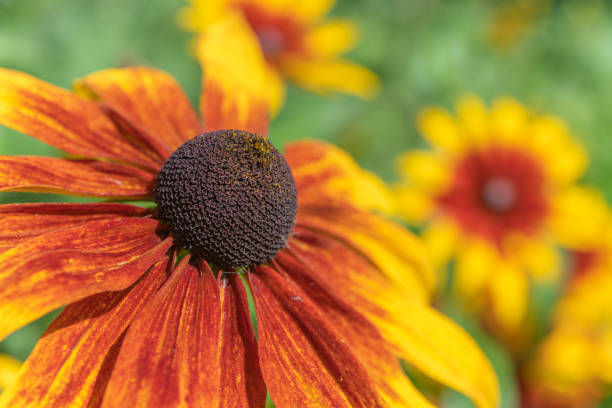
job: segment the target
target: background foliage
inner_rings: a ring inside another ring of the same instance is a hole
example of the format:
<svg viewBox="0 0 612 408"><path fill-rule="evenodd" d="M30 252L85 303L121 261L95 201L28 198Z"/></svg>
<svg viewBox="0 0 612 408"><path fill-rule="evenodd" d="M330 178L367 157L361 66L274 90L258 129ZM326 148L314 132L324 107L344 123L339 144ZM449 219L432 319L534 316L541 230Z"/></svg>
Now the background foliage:
<svg viewBox="0 0 612 408"><path fill-rule="evenodd" d="M528 31L505 47L495 46L490 39L498 1L388 0L341 0L331 14L354 19L362 28L362 41L350 56L374 70L381 78L384 88L374 101L363 101L346 96L322 97L290 88L285 107L272 125L270 138L278 146L295 139L318 138L332 141L348 151L365 167L376 172L388 181L393 181L393 159L399 151L423 145L414 125L415 114L426 105L439 105L451 108L454 101L465 92L473 92L489 101L500 95L514 96L539 113L551 113L564 118L589 151L592 163L585 180L600 187L612 201L612 162L609 158L612 142L609 132L612 127L612 5L602 1L554 1L548 10L531 22ZM151 65L168 71L179 80L195 104L200 88L200 68L187 51L191 36L176 25L175 12L185 4L178 0L0 0L0 66L21 70L63 87L69 87L73 79L102 68L132 64ZM442 307L471 331L491 357L502 381L504 406L511 407L517 404L517 390L509 359L501 347L485 335L475 322L457 312L450 301L444 301ZM50 319L46 317L12 335L0 345L0 350L25 359ZM58 154L52 148L5 128L0 128L0 154ZM43 200L57 201L58 197L2 193L0 202ZM542 291L537 301L544 321L556 293ZM443 398L445 406L470 406L468 401L449 391Z"/></svg>

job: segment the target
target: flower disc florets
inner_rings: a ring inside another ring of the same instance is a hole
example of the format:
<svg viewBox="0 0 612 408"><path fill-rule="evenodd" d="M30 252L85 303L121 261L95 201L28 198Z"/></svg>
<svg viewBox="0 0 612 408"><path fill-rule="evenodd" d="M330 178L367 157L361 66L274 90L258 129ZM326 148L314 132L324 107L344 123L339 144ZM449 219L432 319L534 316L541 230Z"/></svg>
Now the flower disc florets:
<svg viewBox="0 0 612 408"><path fill-rule="evenodd" d="M272 258L285 244L291 232L297 211L297 195L295 183L290 169L282 155L265 139L261 136L238 130L224 130L199 135L185 143L172 154L161 169L156 182L155 193L159 219L169 226L176 242L218 267L226 269L261 264Z"/></svg>

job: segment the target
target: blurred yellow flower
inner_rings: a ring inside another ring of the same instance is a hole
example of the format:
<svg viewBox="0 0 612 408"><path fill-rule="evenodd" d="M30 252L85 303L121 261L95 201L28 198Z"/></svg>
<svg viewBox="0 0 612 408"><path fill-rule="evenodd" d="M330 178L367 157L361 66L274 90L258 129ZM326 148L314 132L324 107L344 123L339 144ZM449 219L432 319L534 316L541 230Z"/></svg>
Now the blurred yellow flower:
<svg viewBox="0 0 612 408"><path fill-rule="evenodd" d="M267 81L268 97L271 110L274 114L280 109L285 95L285 78L289 78L300 86L311 91L325 93L331 91L347 93L366 98L374 95L378 89L379 82L375 74L363 67L341 58L340 55L354 47L358 37L358 30L352 22L341 19L321 20L334 4L333 0L191 0L191 5L181 11L179 18L181 25L189 30L204 34L210 26L232 14L237 14L244 18L256 35L267 62Z"/></svg>
<svg viewBox="0 0 612 408"><path fill-rule="evenodd" d="M538 347L531 362L526 368L525 381L526 386L525 400L534 407L548 407L553 401L555 408L587 407L604 396L606 387L612 386L612 303L610 299L612 292L612 215L603 232L593 241L591 249L584 249L573 257L574 261L569 285L557 307L554 318L553 329Z"/></svg>
<svg viewBox="0 0 612 408"><path fill-rule="evenodd" d="M418 118L418 128L434 150L409 151L400 156L397 168L403 179L396 188L397 212L407 221L426 225L423 237L435 266L440 268L455 258L454 282L456 289L475 307L498 334L509 338L514 336L525 322L531 281L550 282L558 278L561 268L558 247L579 248L586 238L596 235L606 214L606 207L597 192L574 184L587 167L587 155L578 142L572 138L564 122L552 116L534 116L516 100L509 98L497 99L490 110L476 96L465 96L457 104L457 118L439 108L425 109Z"/></svg>
<svg viewBox="0 0 612 408"><path fill-rule="evenodd" d="M550 0L507 0L500 3L495 9L489 25L489 39L493 45L500 48L504 48L512 46L516 44L532 31L538 19L547 13L551 8L551 4Z"/></svg>
<svg viewBox="0 0 612 408"><path fill-rule="evenodd" d="M0 394L15 382L18 373L21 367L21 363L13 357L4 354L0 354Z"/></svg>

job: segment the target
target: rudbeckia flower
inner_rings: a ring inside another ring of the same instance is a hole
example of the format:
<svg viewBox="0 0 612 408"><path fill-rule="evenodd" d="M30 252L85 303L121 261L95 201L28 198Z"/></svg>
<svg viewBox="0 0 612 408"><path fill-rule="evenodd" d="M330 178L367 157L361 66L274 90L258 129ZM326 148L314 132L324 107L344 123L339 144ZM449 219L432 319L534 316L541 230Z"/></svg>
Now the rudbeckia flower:
<svg viewBox="0 0 612 408"><path fill-rule="evenodd" d="M387 205L382 183L338 149L315 140L292 143L282 156L264 136L267 128L266 100L260 87L264 63L254 35L237 18L212 28L199 44L199 57L205 70L200 121L178 84L164 72L138 67L100 71L75 82L76 95L27 75L6 69L0 70L0 122L69 153L67 158L0 156L0 191L36 191L104 198L102 202L79 204L16 204L0 206L0 339L51 310L67 305L43 335L20 372L17 382L1 396L0 406L209 407L264 407L267 391L277 407L431 407L404 374L396 356L443 383L467 394L481 407L494 407L498 400L496 380L489 363L468 334L427 304L434 280L414 235L369 210ZM256 332L250 319L249 292L255 309ZM236 40L231 48L220 45L230 33ZM143 207L117 201L150 201Z"/></svg>
<svg viewBox="0 0 612 408"><path fill-rule="evenodd" d="M326 13L332 8L335 0L190 0L191 4L180 13L180 23L189 30L202 33L213 23L232 14L237 14L244 18L257 38L266 60L267 97L269 101L272 113L277 112L282 104L285 93L285 78L290 79L303 88L314 92L325 93L332 91L347 93L366 98L375 95L379 85L377 77L367 69L352 62L341 58L341 54L353 48L358 38L358 30L352 22L341 19L322 21Z"/></svg>
<svg viewBox="0 0 612 408"><path fill-rule="evenodd" d="M572 266L568 285L555 310L552 331L541 341L524 371L524 397L528 407L545 407L565 408L595 406L597 401L610 395L612 364L612 307L610 303L610 294L612 294L612 215L609 222L602 224L601 232L571 257Z"/></svg>
<svg viewBox="0 0 612 408"><path fill-rule="evenodd" d="M11 386L15 382L18 372L21 367L21 363L14 358L8 355L0 354L0 395L3 390Z"/></svg>
<svg viewBox="0 0 612 408"><path fill-rule="evenodd" d="M557 279L561 271L559 248L573 248L598 228L605 213L595 192L574 184L588 166L586 153L561 120L550 116L535 116L515 100L508 98L497 99L489 111L474 95L461 99L457 107L458 117L454 117L444 110L435 108L424 110L418 120L418 126L425 139L433 146L433 150L418 150L406 152L398 160L398 168L403 180L397 188L398 211L409 221L424 225L423 238L436 267L441 269L454 259L454 287L478 310L501 336L513 336L525 322L531 282L549 283Z"/></svg>

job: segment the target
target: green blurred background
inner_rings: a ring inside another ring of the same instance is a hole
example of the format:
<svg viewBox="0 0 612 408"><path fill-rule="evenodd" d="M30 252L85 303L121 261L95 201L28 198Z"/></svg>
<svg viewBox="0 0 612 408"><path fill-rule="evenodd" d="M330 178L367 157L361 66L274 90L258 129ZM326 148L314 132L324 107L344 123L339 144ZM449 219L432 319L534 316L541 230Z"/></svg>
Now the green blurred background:
<svg viewBox="0 0 612 408"><path fill-rule="evenodd" d="M340 0L331 15L354 19L362 29L362 42L349 56L374 70L382 80L383 90L375 100L365 101L346 96L325 97L290 88L285 106L270 128L270 138L279 148L288 140L316 138L332 141L352 154L361 165L376 172L389 182L393 180L393 158L402 150L423 145L414 125L415 114L426 105L453 106L453 102L465 92L473 92L489 102L500 94L514 96L539 113L552 113L565 119L590 152L592 164L584 180L601 188L608 199L612 200L612 139L608 134L612 126L612 5L602 1L577 0L552 2L549 9L537 15L523 35L501 47L491 41L491 29L500 1L404 0ZM176 0L0 0L0 66L21 70L63 87L69 87L73 79L107 67L134 64L150 65L168 71L180 81L195 105L200 91L200 68L186 50L191 36L177 27L175 12L186 4ZM447 311L471 331L492 359L501 378L504 407L517 406L517 392L510 361L501 347L483 333L475 322L447 307ZM0 154L35 154L54 155L58 152L30 138L0 127ZM24 359L50 320L48 316L12 335L0 345L0 350ZM0 202L27 201L59 201L60 197L2 193ZM455 407L470 406L467 400L450 391L443 395L443 405ZM545 318L556 293L544 292L539 296L541 313Z"/></svg>

